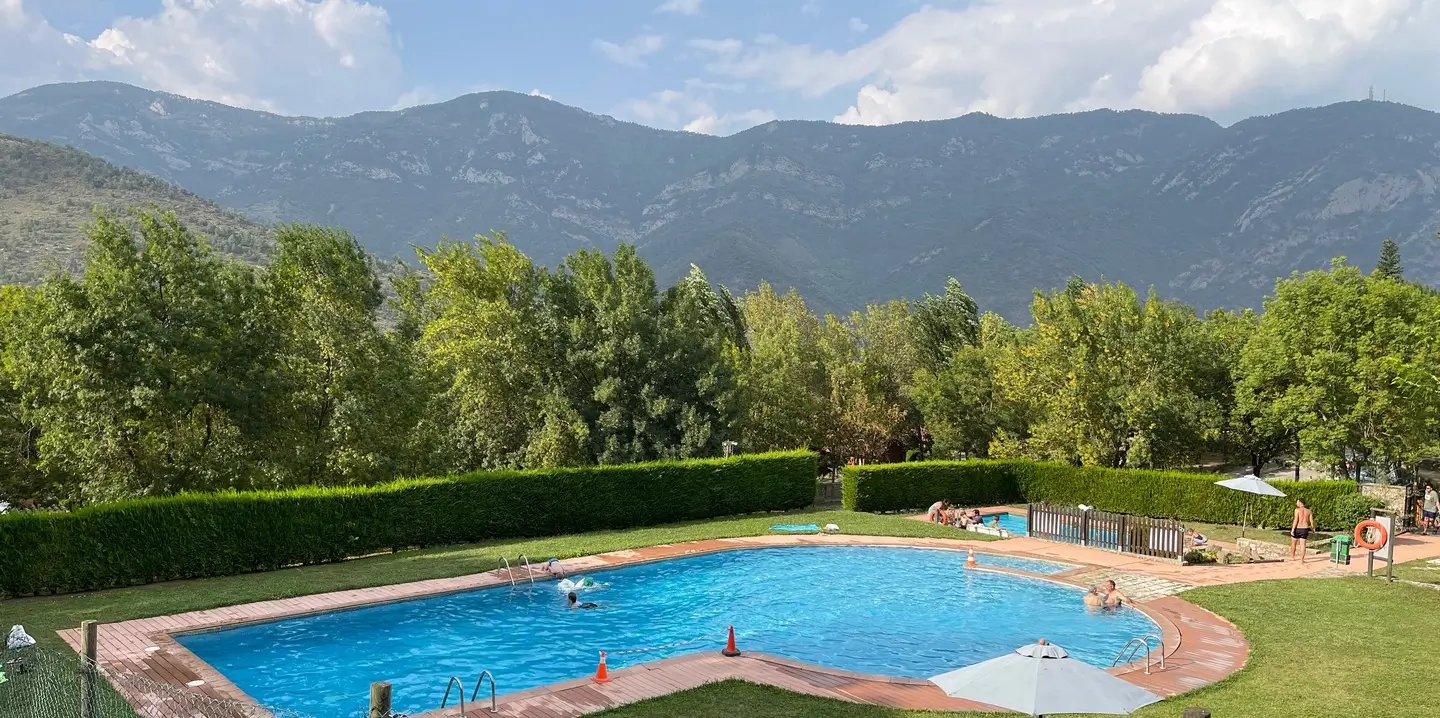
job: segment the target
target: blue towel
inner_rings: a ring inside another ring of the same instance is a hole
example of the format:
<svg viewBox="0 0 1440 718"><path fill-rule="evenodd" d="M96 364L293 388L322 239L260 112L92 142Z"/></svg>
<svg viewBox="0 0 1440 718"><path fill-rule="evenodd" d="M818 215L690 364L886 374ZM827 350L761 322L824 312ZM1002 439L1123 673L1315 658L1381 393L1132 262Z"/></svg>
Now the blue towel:
<svg viewBox="0 0 1440 718"><path fill-rule="evenodd" d="M775 525L769 528L771 531L794 532L820 532L820 526L813 524L805 525Z"/></svg>

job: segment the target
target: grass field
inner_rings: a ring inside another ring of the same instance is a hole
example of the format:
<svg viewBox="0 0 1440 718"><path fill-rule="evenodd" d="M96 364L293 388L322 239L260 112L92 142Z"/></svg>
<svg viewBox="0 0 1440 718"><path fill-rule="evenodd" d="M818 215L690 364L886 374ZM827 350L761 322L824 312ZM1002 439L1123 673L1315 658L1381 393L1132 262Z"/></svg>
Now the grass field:
<svg viewBox="0 0 1440 718"><path fill-rule="evenodd" d="M550 557L567 558L683 541L762 535L774 524L837 524L843 533L911 537L944 537L974 540L1001 540L996 538L898 517L839 511L808 511L779 514L762 514L620 531L610 531L546 538L494 542L403 552L336 563L235 576L157 584L79 594L0 601L0 625L22 625L45 646L64 647L54 631L78 626L85 619L105 623L320 593L471 574L495 569L500 554L513 560L523 553L539 562Z"/></svg>
<svg viewBox="0 0 1440 718"><path fill-rule="evenodd" d="M1422 583L1440 585L1440 559L1423 559L1394 565L1394 574L1396 578ZM1377 563L1377 572L1383 572L1383 564Z"/></svg>
<svg viewBox="0 0 1440 718"><path fill-rule="evenodd" d="M1136 712L1140 718L1178 718L1186 706L1208 707L1216 718L1339 718L1345 716L1384 716L1388 718L1426 718L1436 715L1440 700L1432 661L1416 659L1417 647L1440 635L1440 591L1358 578L1260 582L1191 590L1182 596L1233 621L1253 643L1248 666L1224 682ZM714 718L740 716L747 718L904 718L909 716L962 715L905 711L812 698L761 686L730 682L627 706L601 714L605 718Z"/></svg>

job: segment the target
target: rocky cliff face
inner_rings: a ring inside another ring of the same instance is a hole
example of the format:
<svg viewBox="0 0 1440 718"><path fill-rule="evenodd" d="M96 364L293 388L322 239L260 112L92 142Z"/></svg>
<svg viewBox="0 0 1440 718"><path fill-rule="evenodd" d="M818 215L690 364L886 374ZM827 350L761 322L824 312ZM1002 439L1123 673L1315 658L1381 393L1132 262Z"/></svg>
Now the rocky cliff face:
<svg viewBox="0 0 1440 718"><path fill-rule="evenodd" d="M43 86L0 101L0 132L74 145L113 162L152 173L258 220L332 223L345 226L378 254L407 253L406 246L500 229L537 260L551 265L576 248L635 243L667 281L698 263L712 279L740 289L764 280L796 288L821 308L841 311L874 301L938 290L954 274L988 308L1022 319L1033 288L1058 286L1070 275L1123 280L1205 306L1256 306L1278 275L1323 265L1341 253L1368 266L1386 235L1401 242L1409 275L1432 282L1440 277L1436 181L1440 176L1440 116L1394 103L1348 103L1249 120L1226 129L1196 116L1102 111L1013 121L981 115L884 127L855 127L815 122L775 122L726 138L649 129L522 94L485 93L414 109L324 119L282 117L108 83Z"/></svg>

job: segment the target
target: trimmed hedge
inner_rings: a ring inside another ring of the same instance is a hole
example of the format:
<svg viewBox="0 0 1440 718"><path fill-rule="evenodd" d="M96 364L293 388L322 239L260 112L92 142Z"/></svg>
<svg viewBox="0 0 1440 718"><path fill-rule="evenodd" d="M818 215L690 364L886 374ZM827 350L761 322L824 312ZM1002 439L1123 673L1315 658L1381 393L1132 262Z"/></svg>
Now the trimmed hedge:
<svg viewBox="0 0 1440 718"><path fill-rule="evenodd" d="M1251 522L1265 526L1289 526L1296 498L1303 499L1313 511L1320 529L1335 530L1343 527L1341 498L1359 492L1354 481L1272 482L1287 498L1254 496L1215 485L1218 476L1178 472L1095 468L1023 461L979 461L946 461L850 466L843 470L842 497L845 509L876 512L921 509L941 499L963 505L987 505L1045 501L1065 505L1087 504L1102 510L1144 516L1222 524L1239 524L1248 501L1253 502Z"/></svg>
<svg viewBox="0 0 1440 718"><path fill-rule="evenodd" d="M0 516L0 595L14 596L81 591L136 584L271 570L290 565L328 562L386 550L633 527L746 513L799 509L813 504L817 483L817 462L814 453L800 451L697 460L520 472L479 472L452 478L406 480L373 487L305 488L287 491L184 495L98 505L68 513L31 513Z"/></svg>

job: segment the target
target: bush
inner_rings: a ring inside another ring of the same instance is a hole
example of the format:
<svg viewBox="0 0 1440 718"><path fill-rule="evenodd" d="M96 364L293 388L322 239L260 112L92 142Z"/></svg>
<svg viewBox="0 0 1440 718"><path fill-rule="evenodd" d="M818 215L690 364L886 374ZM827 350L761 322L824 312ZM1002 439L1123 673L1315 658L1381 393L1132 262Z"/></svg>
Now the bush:
<svg viewBox="0 0 1440 718"><path fill-rule="evenodd" d="M1191 549L1185 553L1183 559L1185 563L1192 565L1213 564L1218 561L1218 557L1215 552L1199 549Z"/></svg>
<svg viewBox="0 0 1440 718"><path fill-rule="evenodd" d="M373 487L306 488L287 491L188 495L98 505L70 513L35 513L0 516L0 596L71 592L134 584L271 570L289 565L329 562L385 550L632 527L755 512L798 509L812 504L816 491L816 456L806 451L712 459L523 472L479 472L453 478L406 480Z"/></svg>
<svg viewBox="0 0 1440 718"><path fill-rule="evenodd" d="M1222 524L1240 524L1248 503L1251 507L1250 523L1271 527L1289 526L1296 498L1303 499L1315 514L1318 529L1334 529L1346 526L1338 512L1340 498L1357 494L1357 485L1352 481L1270 482L1288 497L1259 497L1214 485L1217 476L1177 472L1083 467L1023 461L966 461L850 466L843 471L842 498L846 509L866 511L897 511L921 509L940 499L963 505L987 505L1043 501L1064 505L1088 504L1102 510L1144 516Z"/></svg>
<svg viewBox="0 0 1440 718"><path fill-rule="evenodd" d="M1335 504L1336 520L1336 527L1341 530L1350 530L1362 521L1372 518L1374 510L1384 506L1384 502L1376 498L1359 493L1339 497Z"/></svg>

